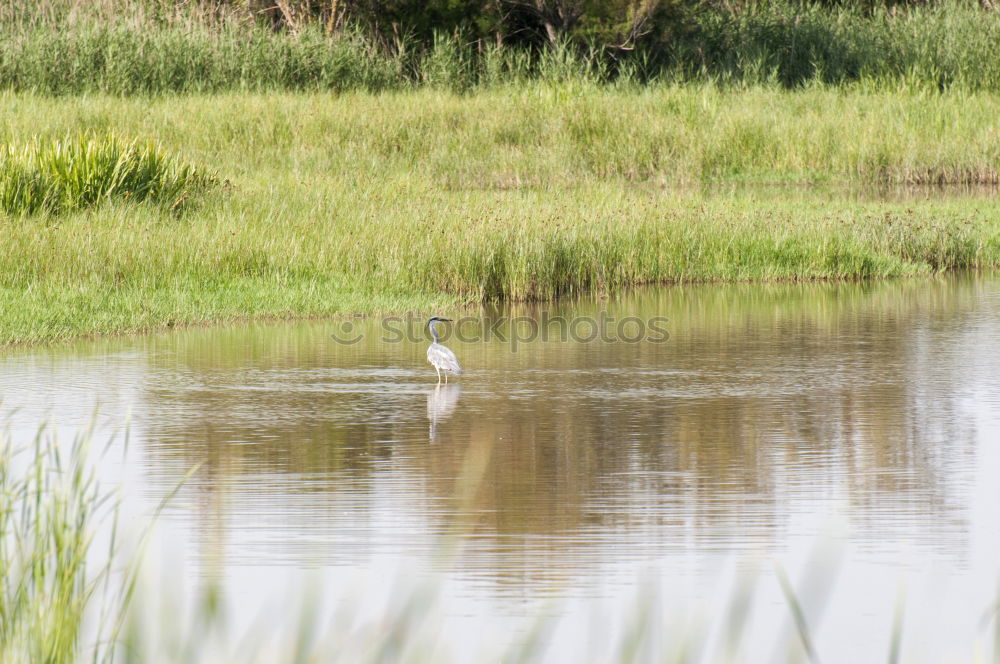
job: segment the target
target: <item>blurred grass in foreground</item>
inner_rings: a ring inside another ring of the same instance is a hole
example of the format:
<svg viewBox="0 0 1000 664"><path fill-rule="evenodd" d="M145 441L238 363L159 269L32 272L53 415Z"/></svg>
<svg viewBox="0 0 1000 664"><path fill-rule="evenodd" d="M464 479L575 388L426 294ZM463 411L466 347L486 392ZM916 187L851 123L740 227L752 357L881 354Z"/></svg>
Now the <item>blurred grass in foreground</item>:
<svg viewBox="0 0 1000 664"><path fill-rule="evenodd" d="M67 449L62 449L43 431L38 434L33 448L15 451L6 437L0 438L0 660L6 663L66 663L91 659L79 646L88 614L99 610L102 620L96 631L98 643L114 638L128 600L127 588L119 588L121 594L112 598L106 594L111 584L120 582L112 563L117 554L117 510L111 494L102 494L89 461L89 436L80 437ZM96 524L112 519L108 558L93 566ZM94 652L94 661L107 661L107 653Z"/></svg>

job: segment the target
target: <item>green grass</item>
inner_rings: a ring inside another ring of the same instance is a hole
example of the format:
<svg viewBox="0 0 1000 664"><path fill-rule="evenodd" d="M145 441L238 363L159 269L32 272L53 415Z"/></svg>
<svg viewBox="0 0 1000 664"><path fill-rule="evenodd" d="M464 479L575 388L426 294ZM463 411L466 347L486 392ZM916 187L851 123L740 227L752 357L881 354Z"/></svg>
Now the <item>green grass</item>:
<svg viewBox="0 0 1000 664"><path fill-rule="evenodd" d="M568 81L559 85L526 84L463 95L440 90L371 94L238 94L130 99L100 96L66 99L10 94L0 97L0 143L22 144L26 135L48 142L82 130L155 142L164 153L217 179L182 209L107 196L86 209L9 215L0 222L0 344L23 343L248 318L282 318L443 309L486 300L538 298L651 283L893 277L1000 265L1000 215L993 195L889 201L854 194L850 188L932 182L991 183L1000 169L1000 139L994 114L1000 100L994 93L914 93L814 87L792 92L770 87L737 90L708 85L616 89ZM765 185L716 190L733 182ZM820 185L814 190L775 185Z"/></svg>
<svg viewBox="0 0 1000 664"><path fill-rule="evenodd" d="M194 168L166 155L152 143L127 142L111 133L101 136L78 135L47 142L33 141L21 146L7 146L6 152L0 151L0 209L9 215L47 213L58 214L118 199L136 202L151 200L166 204L173 210L177 210L189 194L208 183L206 178L198 174Z"/></svg>

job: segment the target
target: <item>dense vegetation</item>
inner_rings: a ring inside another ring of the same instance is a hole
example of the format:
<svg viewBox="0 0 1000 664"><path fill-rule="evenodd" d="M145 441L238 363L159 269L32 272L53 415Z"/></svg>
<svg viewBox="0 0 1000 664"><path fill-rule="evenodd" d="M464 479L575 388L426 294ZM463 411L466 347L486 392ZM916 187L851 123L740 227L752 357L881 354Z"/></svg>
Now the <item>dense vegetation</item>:
<svg viewBox="0 0 1000 664"><path fill-rule="evenodd" d="M0 88L58 94L100 91L115 94L247 90L399 90L423 84L461 90L531 79L632 83L698 81L799 86L813 82L836 84L858 82L936 90L954 88L1000 90L1000 58L989 57L1000 41L1000 12L978 3L954 0L930 4L822 3L790 1L728 2L665 0L398 0L380 4L362 0L246 0L185 2L164 0L43 0L36 3L2 0L0 7Z"/></svg>

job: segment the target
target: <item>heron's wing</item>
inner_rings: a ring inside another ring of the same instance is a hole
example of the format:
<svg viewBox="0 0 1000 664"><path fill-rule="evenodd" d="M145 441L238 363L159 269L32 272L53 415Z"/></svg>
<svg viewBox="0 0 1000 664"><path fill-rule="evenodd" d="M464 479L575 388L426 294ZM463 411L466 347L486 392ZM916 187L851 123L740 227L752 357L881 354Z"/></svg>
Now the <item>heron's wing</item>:
<svg viewBox="0 0 1000 664"><path fill-rule="evenodd" d="M434 366L458 375L462 374L462 370L454 353L446 347L440 344L433 344L428 348L427 355L428 361Z"/></svg>

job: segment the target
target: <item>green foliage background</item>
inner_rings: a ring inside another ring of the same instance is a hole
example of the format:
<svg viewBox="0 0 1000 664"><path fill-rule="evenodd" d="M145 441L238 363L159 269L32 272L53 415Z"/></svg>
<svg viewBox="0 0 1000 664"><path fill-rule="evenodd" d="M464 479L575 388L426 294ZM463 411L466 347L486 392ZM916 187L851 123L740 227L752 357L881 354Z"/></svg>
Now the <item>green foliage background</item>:
<svg viewBox="0 0 1000 664"><path fill-rule="evenodd" d="M0 88L67 95L95 91L119 94L281 89L290 90L368 90L401 89L430 84L460 90L532 79L582 78L607 83L706 81L747 85L767 83L796 88L814 82L836 85L857 82L936 90L954 88L1000 90L1000 58L987 57L1000 45L1000 14L988 1L949 0L936 3L743 2L664 0L399 0L384 2L369 0L194 0L41 0L36 3L0 0Z"/></svg>

